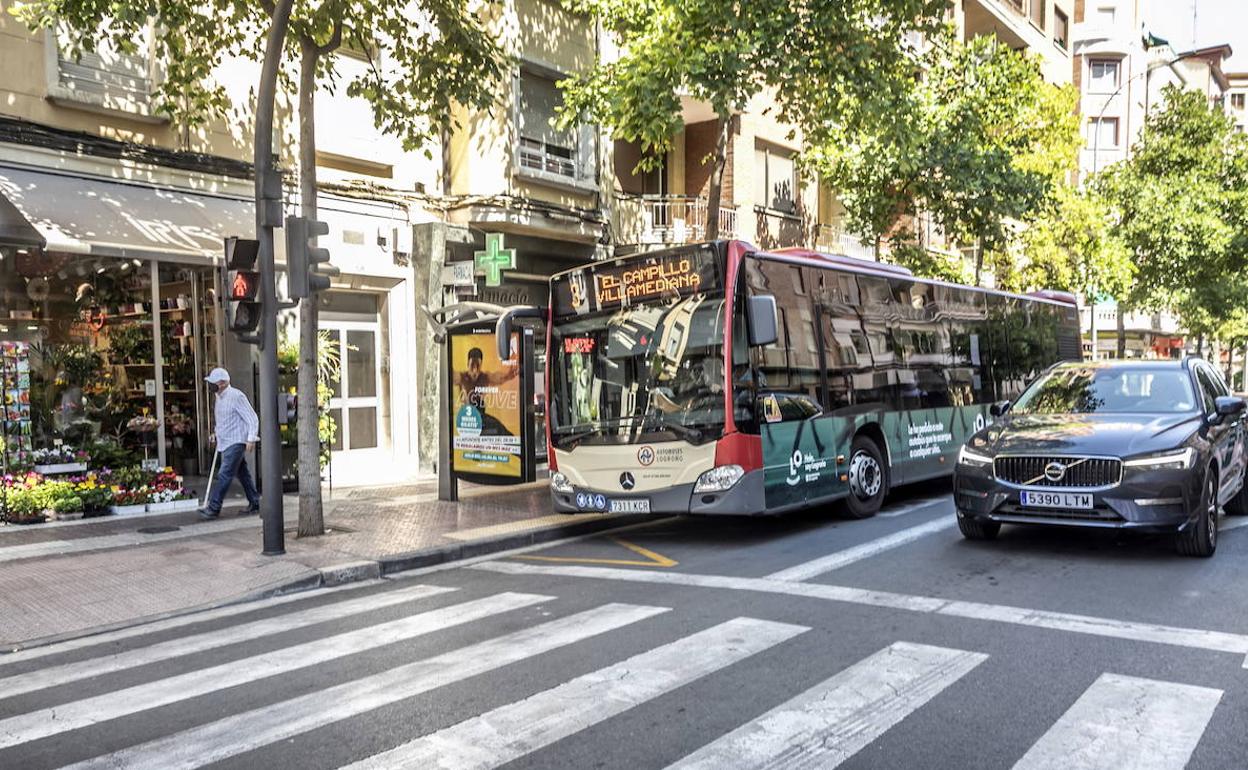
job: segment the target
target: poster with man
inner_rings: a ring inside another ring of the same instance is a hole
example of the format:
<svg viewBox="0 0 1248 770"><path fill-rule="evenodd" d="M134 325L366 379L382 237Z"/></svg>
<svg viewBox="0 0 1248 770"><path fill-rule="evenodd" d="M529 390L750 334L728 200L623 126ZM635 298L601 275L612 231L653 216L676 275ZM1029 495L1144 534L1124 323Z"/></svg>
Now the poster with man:
<svg viewBox="0 0 1248 770"><path fill-rule="evenodd" d="M489 332L451 334L450 359L452 394L452 443L453 467L456 472L520 478L522 474L522 413L519 343L518 335L512 335L509 359L501 360L498 355L494 334Z"/></svg>

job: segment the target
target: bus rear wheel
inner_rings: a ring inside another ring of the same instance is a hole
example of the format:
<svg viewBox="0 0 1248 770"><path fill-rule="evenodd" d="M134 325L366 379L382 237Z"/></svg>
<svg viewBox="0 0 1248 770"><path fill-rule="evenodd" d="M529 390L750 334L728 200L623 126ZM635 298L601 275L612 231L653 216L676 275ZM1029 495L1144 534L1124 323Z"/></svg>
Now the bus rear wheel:
<svg viewBox="0 0 1248 770"><path fill-rule="evenodd" d="M848 471L850 494L846 499L845 509L852 518L859 519L873 517L880 509L887 491L887 475L881 451L876 442L864 436L857 436L852 443Z"/></svg>

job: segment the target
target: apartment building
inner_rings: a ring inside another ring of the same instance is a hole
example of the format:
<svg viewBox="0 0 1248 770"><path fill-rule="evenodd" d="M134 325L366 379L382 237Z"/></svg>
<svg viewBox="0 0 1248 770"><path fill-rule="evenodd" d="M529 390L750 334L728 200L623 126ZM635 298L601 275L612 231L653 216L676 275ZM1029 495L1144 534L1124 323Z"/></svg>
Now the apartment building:
<svg viewBox="0 0 1248 770"><path fill-rule="evenodd" d="M989 34L1013 49L1025 51L1040 58L1043 75L1050 82L1057 84L1071 83L1071 30L1076 8L1082 0L962 0L953 4L953 19L964 41Z"/></svg>
<svg viewBox="0 0 1248 770"><path fill-rule="evenodd" d="M1228 112L1234 120L1236 127L1241 133L1248 132L1248 72L1225 73L1228 84L1226 95L1226 107Z"/></svg>
<svg viewBox="0 0 1248 770"><path fill-rule="evenodd" d="M250 90L258 75L254 62L228 61L215 76L228 88L235 114L194 129L174 127L156 111L153 93L163 71L147 36L132 54L105 46L76 58L53 32L32 32L6 13L0 19L0 340L31 352L32 381L51 404L101 433L113 435L151 460L189 474L208 472L211 403L200 379L211 366L228 366L241 389L251 392L256 351L225 331L221 267L224 236L254 233ZM412 223L433 217L414 194L437 181L437 170L375 130L366 105L339 92L318 95L320 215L332 228L321 240L343 272L321 299L321 322L342 357L344 373L331 405L339 427L332 466L338 483L415 465L417 392L400 385L416 379L414 329L418 298L412 263ZM290 213L297 211L296 132L289 98L279 99L276 130ZM58 356L85 352L96 367L91 382L65 382L57 368ZM154 417L154 430L135 430L134 417ZM344 51L344 68L367 65ZM285 315L282 325L293 334L296 317ZM278 231L278 261L284 263L284 248Z"/></svg>

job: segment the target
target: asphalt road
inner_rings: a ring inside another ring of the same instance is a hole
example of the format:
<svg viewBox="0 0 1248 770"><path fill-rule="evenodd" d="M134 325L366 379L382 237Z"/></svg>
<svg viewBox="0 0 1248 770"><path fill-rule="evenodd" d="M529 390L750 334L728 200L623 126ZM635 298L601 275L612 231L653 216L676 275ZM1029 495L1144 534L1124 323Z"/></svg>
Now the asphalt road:
<svg viewBox="0 0 1248 770"><path fill-rule="evenodd" d="M905 490L874 520L846 521L825 510L777 520L664 519L619 532L368 584L269 600L0 657L0 768L90 767L351 768L748 768L1244 768L1248 761L1248 520L1224 519L1218 552L1210 561L1178 557L1163 538L1006 527L996 543L969 543L958 534L945 491L939 486Z"/></svg>

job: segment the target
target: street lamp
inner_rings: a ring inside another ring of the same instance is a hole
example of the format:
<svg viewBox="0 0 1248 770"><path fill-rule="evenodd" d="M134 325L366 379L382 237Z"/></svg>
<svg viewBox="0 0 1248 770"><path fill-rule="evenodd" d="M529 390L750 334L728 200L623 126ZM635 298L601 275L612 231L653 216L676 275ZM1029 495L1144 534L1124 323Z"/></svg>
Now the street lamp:
<svg viewBox="0 0 1248 770"><path fill-rule="evenodd" d="M1105 113L1111 103L1119 94L1126 85L1140 77L1146 77L1145 110L1145 118L1147 118L1147 107L1149 93L1147 79L1155 70L1171 66L1194 55L1195 51L1184 53L1167 61L1150 65L1142 72L1132 76L1123 82L1106 98L1094 124L1095 130L1093 153L1092 176L1098 172L1099 150L1099 141L1101 130L1101 123Z"/></svg>

